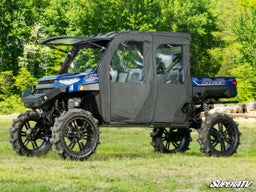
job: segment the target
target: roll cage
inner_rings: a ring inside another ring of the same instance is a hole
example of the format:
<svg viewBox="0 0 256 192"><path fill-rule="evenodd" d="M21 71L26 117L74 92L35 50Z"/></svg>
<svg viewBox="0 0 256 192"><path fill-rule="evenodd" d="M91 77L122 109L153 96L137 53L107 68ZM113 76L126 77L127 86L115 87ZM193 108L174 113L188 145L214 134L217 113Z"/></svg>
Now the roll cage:
<svg viewBox="0 0 256 192"><path fill-rule="evenodd" d="M53 37L45 40L40 43L43 45L48 46L51 48L58 50L67 54L66 58L63 64L58 73L59 74L63 74L67 73L72 61L77 54L80 49L83 48L97 48L101 49L103 53L108 45L108 44L114 37L117 33L118 32L112 32L105 34L101 34L87 37L71 36L63 36ZM72 47L69 49L63 47L65 47Z"/></svg>

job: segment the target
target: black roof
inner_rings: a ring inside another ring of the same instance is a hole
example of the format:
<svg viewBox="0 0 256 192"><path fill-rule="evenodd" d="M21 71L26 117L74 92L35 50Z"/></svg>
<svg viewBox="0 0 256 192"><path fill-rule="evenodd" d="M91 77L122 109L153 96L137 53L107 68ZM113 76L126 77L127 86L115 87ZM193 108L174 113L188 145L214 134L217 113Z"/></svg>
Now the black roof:
<svg viewBox="0 0 256 192"><path fill-rule="evenodd" d="M66 46L71 46L76 44L80 44L86 42L105 41L109 41L116 37L114 36L125 34L147 34L156 35L165 36L182 37L189 38L190 40L190 35L186 33L162 32L149 32L129 31L123 31L119 32L113 31L115 32L111 32L93 35L85 37L79 36L60 36L49 38L41 42L42 45L55 46L61 45Z"/></svg>
<svg viewBox="0 0 256 192"><path fill-rule="evenodd" d="M119 32L109 32L109 33L93 35L85 37L77 36L62 36L52 37L45 40L40 43L43 45L54 46L58 45L62 45L71 46L77 44L79 44L85 42L92 42L102 40L110 40L114 38L114 36Z"/></svg>

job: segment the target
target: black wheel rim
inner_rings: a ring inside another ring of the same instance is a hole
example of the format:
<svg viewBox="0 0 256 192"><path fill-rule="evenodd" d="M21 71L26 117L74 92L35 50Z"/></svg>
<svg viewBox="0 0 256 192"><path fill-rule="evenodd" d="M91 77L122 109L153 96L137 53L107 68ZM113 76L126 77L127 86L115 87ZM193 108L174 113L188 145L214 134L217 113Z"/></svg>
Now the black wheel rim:
<svg viewBox="0 0 256 192"><path fill-rule="evenodd" d="M20 133L22 143L27 149L32 151L34 150L38 150L44 147L49 141L49 137L45 135L46 134L42 131L44 130L36 120L29 120L25 122L21 130L21 135Z"/></svg>
<svg viewBox="0 0 256 192"><path fill-rule="evenodd" d="M235 142L234 141L236 138L235 132L229 126L225 126L223 123L219 122L212 127L211 128L209 134L209 139L211 148L217 152L223 154L233 148Z"/></svg>
<svg viewBox="0 0 256 192"><path fill-rule="evenodd" d="M164 147L164 149L166 153L170 153L178 151L182 148L185 142L185 131L181 130L183 129L173 128L169 128L169 130L165 128L164 128L162 132L162 139Z"/></svg>
<svg viewBox="0 0 256 192"><path fill-rule="evenodd" d="M90 150L92 145L95 144L93 134L94 136L93 127L92 125L86 118L80 117L70 120L66 125L64 131L64 139L65 145L67 149L69 152L79 154L79 153L83 154Z"/></svg>

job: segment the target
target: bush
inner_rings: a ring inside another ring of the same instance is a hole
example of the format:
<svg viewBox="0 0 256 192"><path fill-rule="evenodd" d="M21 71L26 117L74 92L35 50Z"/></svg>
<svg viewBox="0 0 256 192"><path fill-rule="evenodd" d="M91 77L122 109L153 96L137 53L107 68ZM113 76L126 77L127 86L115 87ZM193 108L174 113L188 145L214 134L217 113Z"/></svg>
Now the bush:
<svg viewBox="0 0 256 192"><path fill-rule="evenodd" d="M238 83L237 87L238 91L238 94L236 98L237 99L241 102L247 102L255 99L255 88L253 84L253 82L255 78L255 71L252 66L248 63L243 63L245 64L240 64L239 66L235 67L231 70L231 75L235 77L236 77L237 83Z"/></svg>
<svg viewBox="0 0 256 192"><path fill-rule="evenodd" d="M26 88L31 87L32 87L37 84L37 79L33 77L30 73L26 68L23 67L19 69L18 75L14 77L15 83L14 81L14 86L15 86L17 90L15 91L20 95L22 95L23 92Z"/></svg>
<svg viewBox="0 0 256 192"><path fill-rule="evenodd" d="M3 101L0 102L0 114L10 114L12 113L26 111L26 108L25 108L23 103L20 97L21 96L15 95L8 97Z"/></svg>

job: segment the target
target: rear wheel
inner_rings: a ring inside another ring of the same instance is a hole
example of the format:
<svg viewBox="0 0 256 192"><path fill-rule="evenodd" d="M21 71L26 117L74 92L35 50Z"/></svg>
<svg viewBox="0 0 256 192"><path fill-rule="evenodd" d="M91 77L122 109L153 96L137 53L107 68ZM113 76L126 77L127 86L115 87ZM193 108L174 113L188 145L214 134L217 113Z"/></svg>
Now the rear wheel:
<svg viewBox="0 0 256 192"><path fill-rule="evenodd" d="M52 146L50 142L51 133L50 128L48 125L44 124L39 114L35 111L27 111L27 112L19 115L17 119L13 122L12 126L10 129L10 143L12 144L13 150L17 152L19 155L24 156L39 156L45 154L51 150L51 146Z"/></svg>
<svg viewBox="0 0 256 192"><path fill-rule="evenodd" d="M189 149L189 145L191 140L190 133L190 129L174 128L154 128L153 132L151 132L152 141L151 143L157 153L158 152L167 153L184 152Z"/></svg>
<svg viewBox="0 0 256 192"><path fill-rule="evenodd" d="M52 142L54 145L55 152L63 159L80 160L84 160L88 158L96 151L97 146L99 143L99 130L98 126L97 121L91 114L91 113L82 109L70 109L69 111L62 113L60 117L56 120L54 125L52 129Z"/></svg>
<svg viewBox="0 0 256 192"><path fill-rule="evenodd" d="M238 125L233 119L233 118L228 115L219 113L214 113L216 114L210 115L208 116L203 124L199 130L199 137L198 141L200 145L201 146L200 151L204 153L208 156L230 156L237 152L236 151L240 142L240 136L241 134L238 129Z"/></svg>

